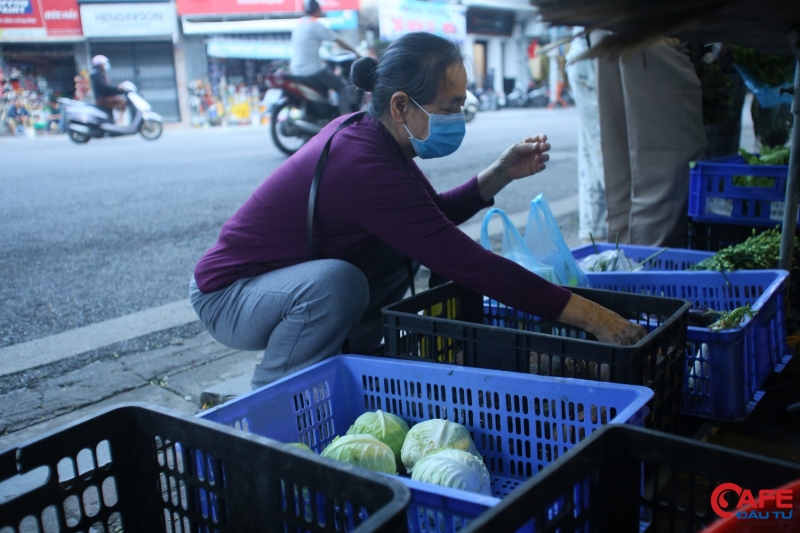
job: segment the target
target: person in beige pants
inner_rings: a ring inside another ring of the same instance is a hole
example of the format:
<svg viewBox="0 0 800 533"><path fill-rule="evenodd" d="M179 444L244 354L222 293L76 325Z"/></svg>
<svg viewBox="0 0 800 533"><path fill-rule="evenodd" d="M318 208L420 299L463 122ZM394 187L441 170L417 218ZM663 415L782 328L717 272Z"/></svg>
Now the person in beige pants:
<svg viewBox="0 0 800 533"><path fill-rule="evenodd" d="M685 247L690 163L701 156L706 145L702 119L701 85L688 55L674 39L664 39L645 50L623 55L617 59L599 58L597 76L603 163L607 203L608 241L615 242L656 246Z"/></svg>

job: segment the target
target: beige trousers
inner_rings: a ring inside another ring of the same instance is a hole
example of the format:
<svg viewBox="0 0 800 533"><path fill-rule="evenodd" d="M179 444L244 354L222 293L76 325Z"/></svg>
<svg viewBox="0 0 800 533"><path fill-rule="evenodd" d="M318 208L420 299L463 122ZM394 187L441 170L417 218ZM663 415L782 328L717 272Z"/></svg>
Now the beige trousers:
<svg viewBox="0 0 800 533"><path fill-rule="evenodd" d="M672 44L665 42L616 60L599 58L597 78L603 162L607 204L608 240L640 245L685 247L690 162L700 157L706 147L702 118L701 85L689 58Z"/></svg>

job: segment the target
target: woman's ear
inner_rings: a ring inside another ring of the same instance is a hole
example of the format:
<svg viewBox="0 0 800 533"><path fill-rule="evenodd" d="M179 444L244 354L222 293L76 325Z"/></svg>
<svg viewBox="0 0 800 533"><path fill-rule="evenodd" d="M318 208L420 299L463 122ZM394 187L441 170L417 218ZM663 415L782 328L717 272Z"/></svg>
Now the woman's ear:
<svg viewBox="0 0 800 533"><path fill-rule="evenodd" d="M405 124L406 122L406 116L409 106L409 99L406 93L401 91L398 91L393 94L390 100L390 109L392 118L396 123Z"/></svg>

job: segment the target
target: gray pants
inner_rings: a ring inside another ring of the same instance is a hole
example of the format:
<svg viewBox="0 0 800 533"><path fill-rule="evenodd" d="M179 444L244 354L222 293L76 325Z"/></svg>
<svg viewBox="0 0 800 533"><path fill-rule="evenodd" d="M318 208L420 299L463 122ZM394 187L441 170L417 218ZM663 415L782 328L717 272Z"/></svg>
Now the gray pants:
<svg viewBox="0 0 800 533"><path fill-rule="evenodd" d="M353 100L352 89L347 83L328 68L326 68L308 77L327 87L335 91L338 96L338 103L340 114L347 114L351 112L351 105Z"/></svg>
<svg viewBox="0 0 800 533"><path fill-rule="evenodd" d="M383 332L381 308L402 299L410 284L404 256L383 245L375 247L364 273L348 262L332 259L312 261L270 272L257 277L239 280L230 286L208 294L200 292L194 279L190 282L190 297L194 310L211 336L223 345L240 350L264 350L263 360L256 366L251 382L253 389L262 386L340 353L343 344L347 339L350 353L373 354L379 351Z"/></svg>
<svg viewBox="0 0 800 533"><path fill-rule="evenodd" d="M597 75L602 151L607 204L608 240L643 245L683 247L685 242L689 183L689 162L700 157L705 149L700 82L688 57L670 44L660 44L617 60L599 58Z"/></svg>

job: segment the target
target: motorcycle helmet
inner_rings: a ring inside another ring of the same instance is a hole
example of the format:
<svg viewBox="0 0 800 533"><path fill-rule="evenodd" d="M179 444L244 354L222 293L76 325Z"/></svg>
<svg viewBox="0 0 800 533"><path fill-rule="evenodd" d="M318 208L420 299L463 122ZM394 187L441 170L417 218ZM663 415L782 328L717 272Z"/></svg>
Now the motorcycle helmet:
<svg viewBox="0 0 800 533"><path fill-rule="evenodd" d="M110 69L110 61L106 56L102 55L95 55L92 59L92 67L103 67L106 71Z"/></svg>
<svg viewBox="0 0 800 533"><path fill-rule="evenodd" d="M305 14L310 15L316 14L321 9L319 4L317 0L304 0L304 10Z"/></svg>

